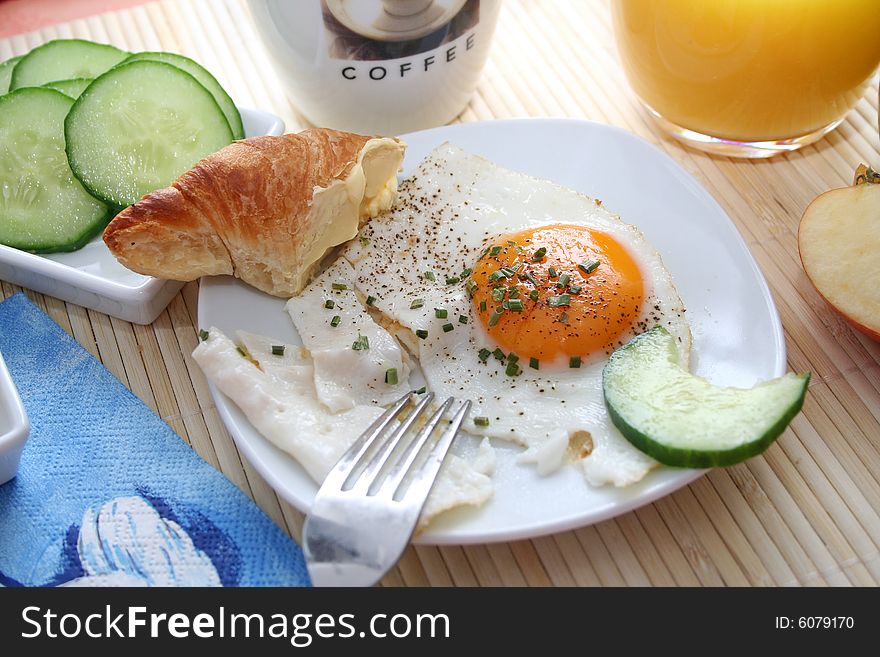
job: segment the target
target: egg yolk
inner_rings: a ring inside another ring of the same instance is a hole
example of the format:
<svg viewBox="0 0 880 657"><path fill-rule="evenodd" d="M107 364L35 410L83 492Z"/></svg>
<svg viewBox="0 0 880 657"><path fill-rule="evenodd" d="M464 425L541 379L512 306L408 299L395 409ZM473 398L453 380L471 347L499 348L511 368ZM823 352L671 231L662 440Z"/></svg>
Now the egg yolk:
<svg viewBox="0 0 880 657"><path fill-rule="evenodd" d="M522 358L534 358L545 361L577 357L584 358L616 348L620 337L629 331L640 315L644 298L644 283L639 267L627 250L609 234L579 225L555 224L502 236L487 246L473 268L470 291L475 314L487 332L501 348Z"/></svg>

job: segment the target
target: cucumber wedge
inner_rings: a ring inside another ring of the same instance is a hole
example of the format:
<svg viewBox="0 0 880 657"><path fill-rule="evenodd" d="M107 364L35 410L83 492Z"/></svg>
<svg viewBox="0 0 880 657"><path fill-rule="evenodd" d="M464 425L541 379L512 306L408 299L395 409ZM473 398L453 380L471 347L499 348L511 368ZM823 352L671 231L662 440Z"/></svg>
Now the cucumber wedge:
<svg viewBox="0 0 880 657"><path fill-rule="evenodd" d="M700 468L733 465L762 452L779 436L802 407L811 374L796 375L792 374L758 384L750 389L718 387L699 377L692 375L680 366L674 338L662 327L656 327L634 339L613 353L603 371L603 389L606 405L613 423L634 446L665 465Z"/></svg>
<svg viewBox="0 0 880 657"><path fill-rule="evenodd" d="M198 63L182 55L165 52L139 52L129 56L126 62L147 60L164 62L178 67L191 75L210 92L226 117L232 131L234 139L245 139L244 130L239 111L233 101L213 75Z"/></svg>
<svg viewBox="0 0 880 657"><path fill-rule="evenodd" d="M93 195L115 206L128 206L138 201L144 194L167 186L201 159L232 142L232 132L225 116L213 97L193 76L170 64L152 61L136 61L117 66L95 79L75 102L65 121L65 135L68 160L75 175Z"/></svg>
<svg viewBox="0 0 880 657"><path fill-rule="evenodd" d="M24 56L16 56L18 57L13 57L0 63L0 96L8 92L13 72L16 65Z"/></svg>
<svg viewBox="0 0 880 657"><path fill-rule="evenodd" d="M89 78L72 78L74 79L60 80L50 82L41 86L57 90L75 100L93 80Z"/></svg>
<svg viewBox="0 0 880 657"><path fill-rule="evenodd" d="M0 243L33 252L71 251L80 248L106 225L115 212L87 192L70 170L65 152L63 131L64 119L74 101L60 92L44 88L26 88L0 96Z"/></svg>
<svg viewBox="0 0 880 657"><path fill-rule="evenodd" d="M15 67L11 81L10 90L32 86L40 86L53 81L77 78L94 78L108 70L125 59L129 53L109 45L78 39L61 39L48 42L33 49L22 58Z"/></svg>

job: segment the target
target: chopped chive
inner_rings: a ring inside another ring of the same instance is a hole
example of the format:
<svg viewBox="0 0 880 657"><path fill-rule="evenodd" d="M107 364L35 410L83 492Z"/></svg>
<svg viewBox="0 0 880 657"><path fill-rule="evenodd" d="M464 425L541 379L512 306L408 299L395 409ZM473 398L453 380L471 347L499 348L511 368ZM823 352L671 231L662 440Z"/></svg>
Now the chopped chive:
<svg viewBox="0 0 880 657"><path fill-rule="evenodd" d="M396 368L389 368L385 374L385 383L389 385L397 385L398 381L398 374Z"/></svg>
<svg viewBox="0 0 880 657"><path fill-rule="evenodd" d="M242 347L241 346L237 346L236 348L238 352L241 356L245 358L249 358L249 356L246 350Z"/></svg>
<svg viewBox="0 0 880 657"><path fill-rule="evenodd" d="M582 360L580 356L574 356L570 358L569 365L570 368L581 368Z"/></svg>
<svg viewBox="0 0 880 657"><path fill-rule="evenodd" d="M331 286L332 289L340 291L348 289L346 284L342 283L338 283L334 282Z"/></svg>
<svg viewBox="0 0 880 657"><path fill-rule="evenodd" d="M512 286L508 288L508 296L512 299L520 298L519 297L519 290L516 286Z"/></svg>
<svg viewBox="0 0 880 657"><path fill-rule="evenodd" d="M509 309L509 302L505 300L501 305L501 307L504 311L505 310Z"/></svg>
<svg viewBox="0 0 880 657"><path fill-rule="evenodd" d="M548 304L550 307L569 306L570 304L570 294L562 294L557 296L552 296L548 298Z"/></svg>
<svg viewBox="0 0 880 657"><path fill-rule="evenodd" d="M493 272L488 277L490 281L497 281L507 277L507 273L504 273L504 269L500 269Z"/></svg>
<svg viewBox="0 0 880 657"><path fill-rule="evenodd" d="M481 253L477 260L482 260L489 252L491 247L487 246Z"/></svg>
<svg viewBox="0 0 880 657"><path fill-rule="evenodd" d="M487 303L485 300L481 300L480 303L480 312L485 312L487 309Z"/></svg>
<svg viewBox="0 0 880 657"><path fill-rule="evenodd" d="M414 391L415 393L420 395L425 393L427 389L426 386L422 386Z"/></svg>
<svg viewBox="0 0 880 657"><path fill-rule="evenodd" d="M201 341L207 341L209 337L209 332L203 329L199 329L198 336Z"/></svg>
<svg viewBox="0 0 880 657"><path fill-rule="evenodd" d="M459 315L458 321L462 324L467 324L468 322L468 317L464 315Z"/></svg>
<svg viewBox="0 0 880 657"><path fill-rule="evenodd" d="M352 349L356 351L365 350L369 350L369 342L368 337L359 334L357 339L352 345Z"/></svg>
<svg viewBox="0 0 880 657"><path fill-rule="evenodd" d="M498 322L504 311L504 308L498 308L494 309L488 321L488 326L491 327L495 326Z"/></svg>
<svg viewBox="0 0 880 657"><path fill-rule="evenodd" d="M524 263L518 262L517 263L513 265L510 269L514 272L518 272L521 268L523 264Z"/></svg>
<svg viewBox="0 0 880 657"><path fill-rule="evenodd" d="M539 298L539 291L537 290L532 290L529 295L530 299L536 302Z"/></svg>
<svg viewBox="0 0 880 657"><path fill-rule="evenodd" d="M559 321L560 323L567 324L569 320L569 315L565 312L560 316Z"/></svg>
<svg viewBox="0 0 880 657"><path fill-rule="evenodd" d="M434 272L430 271L426 271L425 273L424 271L423 277L427 280L434 282L436 279Z"/></svg>
<svg viewBox="0 0 880 657"><path fill-rule="evenodd" d="M600 263L598 260L588 260L579 264L578 267L584 274L589 274L596 270L599 267Z"/></svg>
<svg viewBox="0 0 880 657"><path fill-rule="evenodd" d="M415 333L418 338L422 339L426 339L428 336L428 331L423 329L417 329Z"/></svg>
<svg viewBox="0 0 880 657"><path fill-rule="evenodd" d="M557 285L558 287L565 288L568 284L570 280L569 274L562 274L559 278Z"/></svg>
<svg viewBox="0 0 880 657"><path fill-rule="evenodd" d="M500 287L492 290L492 297L494 301L499 302L503 300L505 295L505 289Z"/></svg>
<svg viewBox="0 0 880 657"><path fill-rule="evenodd" d="M550 278L554 278L557 276L557 272L555 268L551 266L551 267L548 268L548 271Z"/></svg>
<svg viewBox="0 0 880 657"><path fill-rule="evenodd" d="M421 298L417 298L412 301L410 305L410 309L418 309L423 307L424 305L424 300Z"/></svg>
<svg viewBox="0 0 880 657"><path fill-rule="evenodd" d="M442 330L447 333L453 330L454 330L454 325L451 323L447 323L442 326Z"/></svg>
<svg viewBox="0 0 880 657"><path fill-rule="evenodd" d="M537 262L541 261L546 254L547 250L544 246L535 251L532 257L532 262Z"/></svg>
<svg viewBox="0 0 880 657"><path fill-rule="evenodd" d="M516 353L512 352L510 352L507 357L509 363L510 362L514 362L514 363L519 361L519 357Z"/></svg>
<svg viewBox="0 0 880 657"><path fill-rule="evenodd" d="M472 279L469 279L466 284L466 289L469 298L472 298L478 286L476 282Z"/></svg>
<svg viewBox="0 0 880 657"><path fill-rule="evenodd" d="M506 376L517 376L521 373L521 369L518 363L514 361L509 361L506 367L505 372Z"/></svg>
<svg viewBox="0 0 880 657"><path fill-rule="evenodd" d="M582 291L582 286L578 285L571 285L573 286L569 286L568 290L570 294L578 294Z"/></svg>
<svg viewBox="0 0 880 657"><path fill-rule="evenodd" d="M488 358L492 353L491 351L483 347L478 353L478 357L481 362L485 363L488 359Z"/></svg>
<svg viewBox="0 0 880 657"><path fill-rule="evenodd" d="M505 359L505 355L503 351L499 348L496 348L492 353L497 360L502 361Z"/></svg>
<svg viewBox="0 0 880 657"><path fill-rule="evenodd" d="M526 272L525 275L526 279L528 279L536 288L540 286L538 282L530 272Z"/></svg>
<svg viewBox="0 0 880 657"><path fill-rule="evenodd" d="M435 317L439 319L446 319L448 315L448 311L444 308L435 308Z"/></svg>
<svg viewBox="0 0 880 657"><path fill-rule="evenodd" d="M366 247L369 243L369 239L363 236L359 236L359 240L362 247Z"/></svg>
<svg viewBox="0 0 880 657"><path fill-rule="evenodd" d="M446 285L453 285L458 283L462 280L457 276L447 276L445 279Z"/></svg>
<svg viewBox="0 0 880 657"><path fill-rule="evenodd" d="M335 306L335 301L331 299L325 300L324 307L324 308L329 309L333 309Z"/></svg>
<svg viewBox="0 0 880 657"><path fill-rule="evenodd" d="M510 277L514 276L517 270L513 268L502 268L499 270L503 275L505 277Z"/></svg>
<svg viewBox="0 0 880 657"><path fill-rule="evenodd" d="M370 306L374 305L374 304L377 299L375 296L371 295L367 297L366 302L367 305Z"/></svg>
<svg viewBox="0 0 880 657"><path fill-rule="evenodd" d="M511 299L506 303L508 303L508 307L511 311L518 312L522 312L524 308L522 300L518 299Z"/></svg>
<svg viewBox="0 0 880 657"><path fill-rule="evenodd" d="M507 245L510 246L516 246L516 242L512 240L507 240Z"/></svg>
<svg viewBox="0 0 880 657"><path fill-rule="evenodd" d="M334 328L338 326L341 320L340 316L336 315L331 319L330 324Z"/></svg>
<svg viewBox="0 0 880 657"><path fill-rule="evenodd" d="M461 280L466 278L472 273L472 269L470 268L466 268L461 272L460 276Z"/></svg>
<svg viewBox="0 0 880 657"><path fill-rule="evenodd" d="M473 417L473 421L476 426L489 426L490 422L488 417L482 416Z"/></svg>
<svg viewBox="0 0 880 657"><path fill-rule="evenodd" d="M272 345L271 350L272 355L279 356L283 356L285 352L285 345Z"/></svg>
<svg viewBox="0 0 880 657"><path fill-rule="evenodd" d="M489 255L492 257L496 256L501 252L502 248L501 246L493 246L490 251Z"/></svg>
<svg viewBox="0 0 880 657"><path fill-rule="evenodd" d="M537 370L541 369L540 368L539 359L535 358L536 357L531 357L529 363L530 368Z"/></svg>

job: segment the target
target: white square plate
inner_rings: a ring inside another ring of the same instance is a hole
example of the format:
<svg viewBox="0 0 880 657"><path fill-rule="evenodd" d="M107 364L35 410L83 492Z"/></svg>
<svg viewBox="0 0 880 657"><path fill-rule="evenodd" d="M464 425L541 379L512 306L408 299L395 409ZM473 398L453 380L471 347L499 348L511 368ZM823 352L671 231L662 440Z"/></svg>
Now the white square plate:
<svg viewBox="0 0 880 657"><path fill-rule="evenodd" d="M127 269L116 260L99 235L82 248L74 252L37 255L0 244L0 279L137 324L149 324L158 316L182 286L180 282L164 280L142 275ZM284 130L284 123L277 115L258 110L239 108L247 137L262 135L281 135Z"/></svg>
<svg viewBox="0 0 880 657"><path fill-rule="evenodd" d="M12 479L16 474L22 451L29 433L29 422L24 408L1 354L0 355L0 485Z"/></svg>
<svg viewBox="0 0 880 657"><path fill-rule="evenodd" d="M687 318L693 334L691 370L716 384L749 387L761 380L782 375L786 370L785 345L779 317L766 282L734 225L708 192L672 159L639 137L607 125L567 119L528 119L459 124L401 136L408 145L403 174L410 174L431 149L447 141L511 169L550 180L602 200L607 208L641 229L661 255L687 308ZM417 543L460 544L520 539L578 527L605 520L662 497L698 478L703 471L658 466L639 482L625 488L591 488L576 467L564 467L548 476L539 476L533 466L516 462L520 448L493 440L497 455L494 497L481 508L458 508L446 513L415 538ZM285 300L267 295L231 277L212 277L201 280L198 315L201 328L217 327L231 336L239 328L297 345L301 342L284 308ZM240 450L282 497L303 511L308 511L318 487L295 460L261 437L234 403L211 386L218 410ZM458 441L456 448L465 450L479 441Z"/></svg>

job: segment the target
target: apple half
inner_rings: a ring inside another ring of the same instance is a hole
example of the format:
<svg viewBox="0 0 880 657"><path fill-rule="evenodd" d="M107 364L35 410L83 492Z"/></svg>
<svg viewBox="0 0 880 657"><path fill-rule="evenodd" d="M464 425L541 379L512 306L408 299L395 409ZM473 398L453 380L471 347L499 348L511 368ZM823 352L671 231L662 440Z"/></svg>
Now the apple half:
<svg viewBox="0 0 880 657"><path fill-rule="evenodd" d="M801 261L806 274L821 296L855 328L876 340L880 340L880 175L865 165L858 167L853 186L828 191L815 198L806 209L799 225L798 242Z"/></svg>

